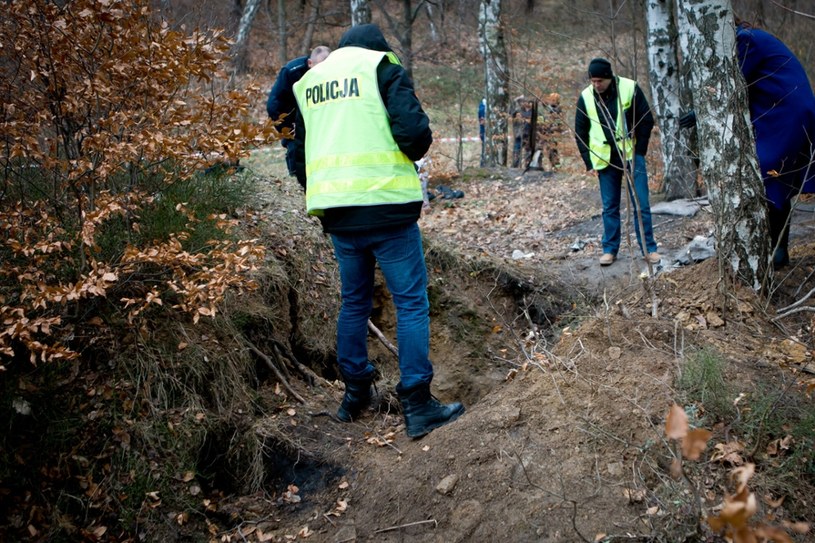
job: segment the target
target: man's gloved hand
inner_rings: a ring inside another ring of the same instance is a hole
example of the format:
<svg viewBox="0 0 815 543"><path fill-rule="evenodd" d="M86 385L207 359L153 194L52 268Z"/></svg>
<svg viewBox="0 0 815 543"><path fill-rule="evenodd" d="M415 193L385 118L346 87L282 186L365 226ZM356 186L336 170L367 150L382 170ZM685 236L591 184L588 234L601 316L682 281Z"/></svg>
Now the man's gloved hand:
<svg viewBox="0 0 815 543"><path fill-rule="evenodd" d="M678 121L680 128L690 128L696 126L696 116L695 111L691 110L686 113L680 116Z"/></svg>

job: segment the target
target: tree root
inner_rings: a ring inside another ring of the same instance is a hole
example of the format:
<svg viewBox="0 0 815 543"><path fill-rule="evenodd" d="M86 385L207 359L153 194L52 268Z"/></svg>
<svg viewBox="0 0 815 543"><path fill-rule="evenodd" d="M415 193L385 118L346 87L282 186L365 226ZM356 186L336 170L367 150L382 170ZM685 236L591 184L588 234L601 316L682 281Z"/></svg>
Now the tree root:
<svg viewBox="0 0 815 543"><path fill-rule="evenodd" d="M264 361L280 383L287 391L293 397L302 404L307 404L306 400L301 396L292 388L283 372L276 362L257 348L252 342L245 338L243 339L249 349ZM275 345L276 353L281 360L280 352Z"/></svg>

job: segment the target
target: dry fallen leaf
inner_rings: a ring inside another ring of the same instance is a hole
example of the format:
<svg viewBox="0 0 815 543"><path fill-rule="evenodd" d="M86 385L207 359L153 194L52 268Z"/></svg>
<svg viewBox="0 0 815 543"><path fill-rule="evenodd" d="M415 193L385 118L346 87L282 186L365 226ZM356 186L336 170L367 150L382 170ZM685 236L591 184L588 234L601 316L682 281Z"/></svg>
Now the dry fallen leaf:
<svg viewBox="0 0 815 543"><path fill-rule="evenodd" d="M691 460L698 460L707 445L707 443L712 434L709 430L701 429L694 429L689 431L685 437L682 440L681 444L683 456Z"/></svg>
<svg viewBox="0 0 815 543"><path fill-rule="evenodd" d="M684 410L678 404L673 404L666 418L666 436L670 439L680 439L686 436L689 428L687 415Z"/></svg>
<svg viewBox="0 0 815 543"><path fill-rule="evenodd" d="M739 466L743 464L744 460L740 453L743 451L743 445L735 440L727 443L719 443L715 445L711 458L711 462L720 462L724 464L729 464L733 466Z"/></svg>
<svg viewBox="0 0 815 543"><path fill-rule="evenodd" d="M646 496L647 492L645 489L629 489L625 488L627 489L623 489L623 495L632 503L639 503L643 502Z"/></svg>
<svg viewBox="0 0 815 543"><path fill-rule="evenodd" d="M782 496L776 500L777 499L773 499L771 495L765 495L761 500L769 507L773 509L780 507L783 503L785 499L785 496Z"/></svg>

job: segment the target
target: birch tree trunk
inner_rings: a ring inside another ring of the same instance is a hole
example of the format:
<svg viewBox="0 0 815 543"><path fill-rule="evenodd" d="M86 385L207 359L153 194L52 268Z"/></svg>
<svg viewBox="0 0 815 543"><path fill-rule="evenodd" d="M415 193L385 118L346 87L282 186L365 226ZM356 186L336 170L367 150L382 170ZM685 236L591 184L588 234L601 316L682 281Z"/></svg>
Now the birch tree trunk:
<svg viewBox="0 0 815 543"><path fill-rule="evenodd" d="M252 24L260 4L260 0L247 0L241 16L233 48L233 61L236 73L240 74L245 73L248 69L247 43Z"/></svg>
<svg viewBox="0 0 815 543"><path fill-rule="evenodd" d="M351 16L351 22L352 26L371 23L371 10L369 0L350 0Z"/></svg>
<svg viewBox="0 0 815 543"><path fill-rule="evenodd" d="M502 0L481 0L479 12L479 44L484 61L485 81L485 97L487 101L485 124L486 166L506 166L508 153L507 132L507 113L509 108L508 85L508 61L502 22Z"/></svg>
<svg viewBox="0 0 815 543"><path fill-rule="evenodd" d="M431 39L433 43L437 43L440 41L434 18L434 5L430 2L425 2L424 4L429 26Z"/></svg>
<svg viewBox="0 0 815 543"><path fill-rule="evenodd" d="M688 148L688 135L690 131L679 129L678 118L683 110L681 100L681 84L676 43L677 32L674 15L673 0L647 0L646 5L647 37L647 48L650 70L649 77L653 99L652 105L659 128L664 167L664 188L667 200L694 197L696 190L696 168L691 157L684 150Z"/></svg>
<svg viewBox="0 0 815 543"><path fill-rule="evenodd" d="M710 200L715 215L717 247L721 276L726 279L728 270L737 278L757 291L763 288L763 280L771 274L769 241L763 186L758 165L747 100L747 89L735 56L735 31L730 0L678 0L677 6L683 17L679 27L687 39L690 66L691 88L697 119L700 167L708 188Z"/></svg>

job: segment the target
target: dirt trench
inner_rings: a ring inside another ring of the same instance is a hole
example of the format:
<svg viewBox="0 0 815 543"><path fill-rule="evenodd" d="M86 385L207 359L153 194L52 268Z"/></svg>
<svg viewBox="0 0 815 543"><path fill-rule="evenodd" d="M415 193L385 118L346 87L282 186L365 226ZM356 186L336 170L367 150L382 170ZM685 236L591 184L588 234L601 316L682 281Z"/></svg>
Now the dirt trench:
<svg viewBox="0 0 815 543"><path fill-rule="evenodd" d="M749 389L757 383L786 378L782 368L767 363L767 347L779 333L762 314L754 294L740 290L718 326L699 326L719 310L715 261L679 269L656 283L659 310L656 319L634 262L617 261L617 273L602 273L588 281L580 270L593 271L594 255L571 252L572 238L593 230L591 209L560 213L574 222L539 228L533 235L547 237L551 252L518 261L486 256L501 251L477 249L492 237L468 240L459 233L474 231L458 217L459 208L444 206L424 225L431 306L431 353L437 373L432 388L441 401L462 401L468 410L458 421L416 441L406 438L393 389L399 377L394 355L377 339L370 337L371 359L379 369L378 403L357 422L345 425L331 418L343 394L328 356L317 357L315 385L292 381L308 403L300 405L266 385L259 393L275 397L276 407L263 416L265 471L260 493L226 498L220 508L235 515L262 502L276 513L255 521L278 540L307 536L319 541L577 541L612 540L675 541L699 536L700 511L688 486L669 477L672 449L664 437L664 415L677 394L676 381L685 354L707 347L718 348L728 362L728 379ZM332 311L337 311L337 278L324 237L303 243L310 226L279 239L309 255L294 281L296 306L285 311L296 319L297 341L313 340L309 348L292 344L293 352L330 352L333 341ZM380 280L372 321L392 342L395 337L395 314ZM704 218L664 224L682 227L661 237L665 248L673 251L709 225ZM727 483L724 469L700 473L707 493L701 507L709 511L719 503ZM497 199L511 206L514 196L528 201L533 184L506 184ZM800 515L801 502L792 498L788 515ZM506 254L520 240L517 236L503 247ZM541 186L546 199L552 197L552 186ZM802 261L800 280L806 282L806 264ZM457 231L443 225L459 222ZM486 220L503 220L499 212Z"/></svg>

